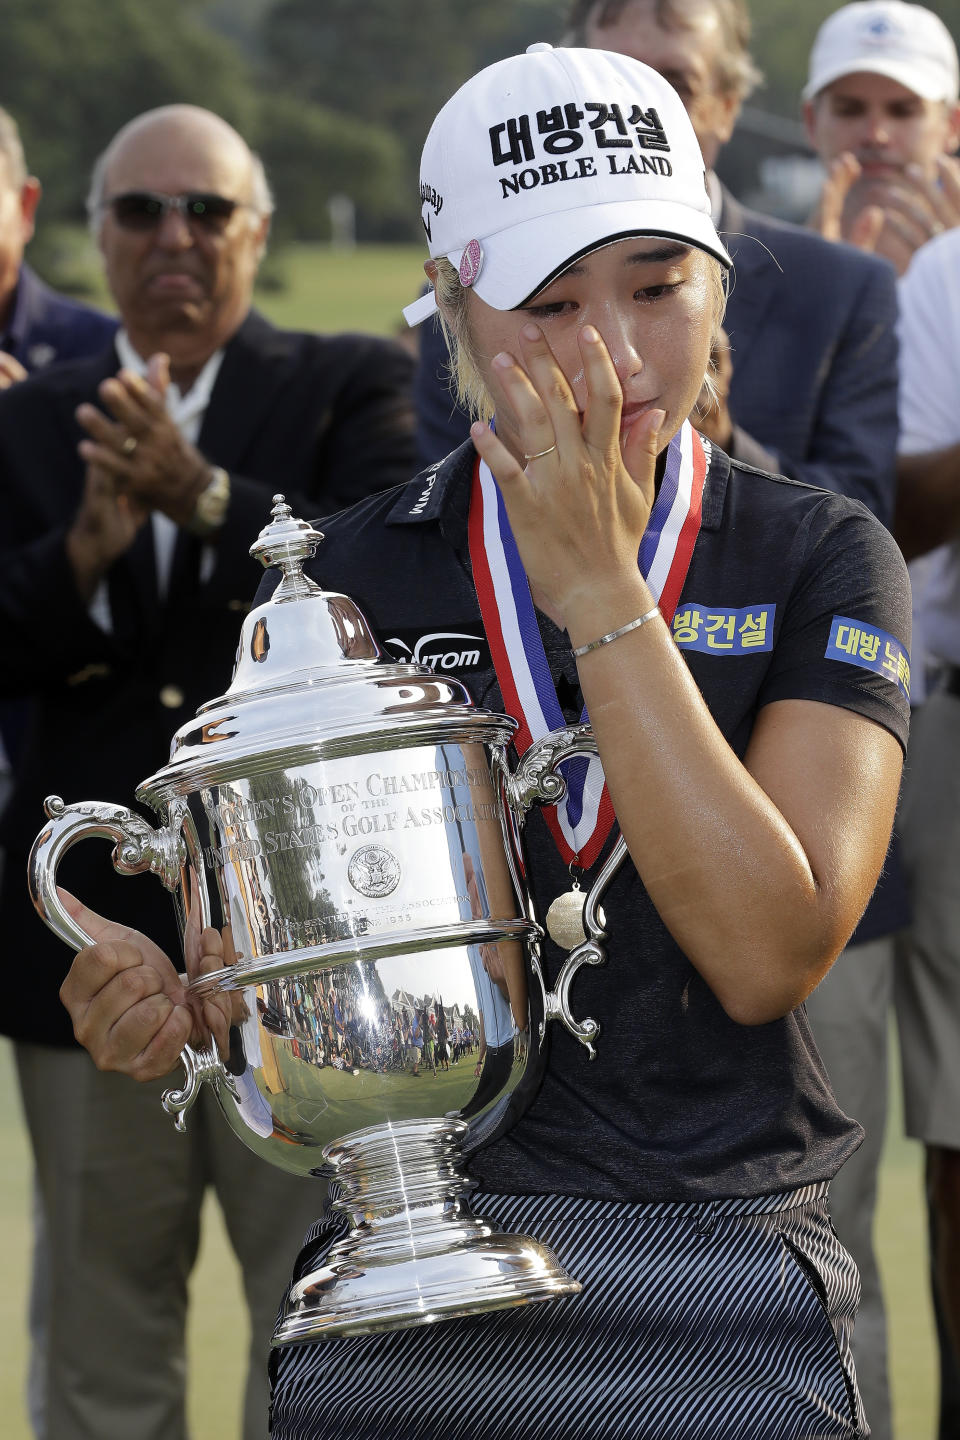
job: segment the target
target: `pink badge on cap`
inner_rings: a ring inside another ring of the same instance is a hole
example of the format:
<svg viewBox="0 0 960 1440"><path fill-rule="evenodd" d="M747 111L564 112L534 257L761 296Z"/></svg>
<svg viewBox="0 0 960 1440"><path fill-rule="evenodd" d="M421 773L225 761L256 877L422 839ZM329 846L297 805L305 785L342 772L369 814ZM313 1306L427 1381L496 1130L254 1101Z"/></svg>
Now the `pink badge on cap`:
<svg viewBox="0 0 960 1440"><path fill-rule="evenodd" d="M459 268L459 276L462 286L467 288L473 285L478 277L483 263L483 251L480 242L476 239L472 239L463 251Z"/></svg>

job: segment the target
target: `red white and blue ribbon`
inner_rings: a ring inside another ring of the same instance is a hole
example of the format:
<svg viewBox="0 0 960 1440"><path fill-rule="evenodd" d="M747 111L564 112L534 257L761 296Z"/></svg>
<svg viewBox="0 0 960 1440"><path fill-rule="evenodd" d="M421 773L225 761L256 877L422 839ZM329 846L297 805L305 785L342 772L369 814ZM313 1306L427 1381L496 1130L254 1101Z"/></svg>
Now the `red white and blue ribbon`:
<svg viewBox="0 0 960 1440"><path fill-rule="evenodd" d="M514 743L521 757L533 742L566 724L546 658L527 578L514 539L500 490L486 463L479 460L474 472L469 518L469 546L475 586L501 692L508 712L519 722ZM686 421L668 447L664 474L638 554L638 566L669 625L672 621L699 534L706 461L704 446L696 430ZM562 767L568 794L559 807L546 807L545 814L563 859L587 869L597 860L615 819L598 757L579 757Z"/></svg>

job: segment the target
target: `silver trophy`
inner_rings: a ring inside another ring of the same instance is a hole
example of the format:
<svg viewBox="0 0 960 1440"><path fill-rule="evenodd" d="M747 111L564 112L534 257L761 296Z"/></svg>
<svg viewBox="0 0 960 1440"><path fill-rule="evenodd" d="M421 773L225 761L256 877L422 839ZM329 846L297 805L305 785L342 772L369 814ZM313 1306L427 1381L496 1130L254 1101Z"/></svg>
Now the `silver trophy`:
<svg viewBox="0 0 960 1440"><path fill-rule="evenodd" d="M227 1057L206 1048L184 1050L185 1083L163 1098L179 1129L203 1082L212 1085L228 1123L249 1148L287 1171L337 1181L335 1208L351 1222L320 1268L293 1286L273 1344L414 1325L574 1293L580 1288L545 1247L528 1237L502 1233L469 1209L462 1159L512 1125L534 1097L545 1066L546 1021L556 1017L594 1054L595 1021L574 1021L567 997L578 968L604 960L601 896L625 851L619 840L591 890L554 991L545 987L520 838L525 814L534 803L556 803L566 791L557 766L596 747L586 725L555 732L530 750L512 774L505 759L515 721L475 707L462 684L420 665L387 660L357 606L344 595L325 592L302 572L323 536L298 519L277 495L271 518L250 553L283 573L274 595L245 619L231 686L174 735L170 761L136 791L160 820L156 829L126 807L100 802L66 805L54 796L28 862L32 899L45 923L77 950L93 942L65 911L55 887L59 857L77 841L94 835L114 840L113 864L123 874L153 870L173 895L180 925L230 925L236 961L188 986L196 998L228 995L233 1020Z"/></svg>

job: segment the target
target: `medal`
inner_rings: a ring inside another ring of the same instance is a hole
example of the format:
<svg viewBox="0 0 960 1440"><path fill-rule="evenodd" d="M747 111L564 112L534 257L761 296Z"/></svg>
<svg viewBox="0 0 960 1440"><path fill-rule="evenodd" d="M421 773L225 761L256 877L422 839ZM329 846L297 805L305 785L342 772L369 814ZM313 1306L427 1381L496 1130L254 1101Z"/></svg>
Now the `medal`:
<svg viewBox="0 0 960 1440"><path fill-rule="evenodd" d="M575 880L572 889L556 897L549 906L546 916L546 928L550 937L559 948L569 952L587 939L583 922L583 914L586 898L585 893L580 889L579 882Z"/></svg>
<svg viewBox="0 0 960 1440"><path fill-rule="evenodd" d="M571 889L557 896L550 904L545 919L547 932L556 945L565 951L569 951L584 943L588 938L584 922L584 910L588 894L581 889L579 877L573 874ZM597 920L601 929L605 928L605 919L602 910L597 909Z"/></svg>

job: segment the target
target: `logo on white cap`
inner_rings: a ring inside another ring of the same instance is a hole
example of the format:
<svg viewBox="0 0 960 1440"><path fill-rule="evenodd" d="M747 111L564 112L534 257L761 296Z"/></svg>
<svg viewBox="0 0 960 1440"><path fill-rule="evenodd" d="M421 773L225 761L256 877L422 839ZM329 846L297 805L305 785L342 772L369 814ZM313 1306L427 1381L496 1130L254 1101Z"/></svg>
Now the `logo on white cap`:
<svg viewBox="0 0 960 1440"><path fill-rule="evenodd" d="M633 235L666 236L709 251L727 266L730 262L713 225L700 148L679 96L657 72L623 55L592 49L557 49L540 42L521 55L493 64L465 84L439 112L425 143L421 168L421 215L432 258L446 257L458 270L461 281L495 309L515 308L590 249ZM411 325L419 322L436 309L432 292L403 311Z"/></svg>
<svg viewBox="0 0 960 1440"><path fill-rule="evenodd" d="M472 286L478 277L483 261L483 248L478 240L472 239L464 250L460 261L459 274L461 285L467 288Z"/></svg>
<svg viewBox="0 0 960 1440"><path fill-rule="evenodd" d="M811 52L809 78L802 95L810 100L828 85L848 75L863 72L884 75L925 100L955 103L960 89L960 74L956 46L941 18L923 6L901 0L855 0L830 15L819 30Z"/></svg>

